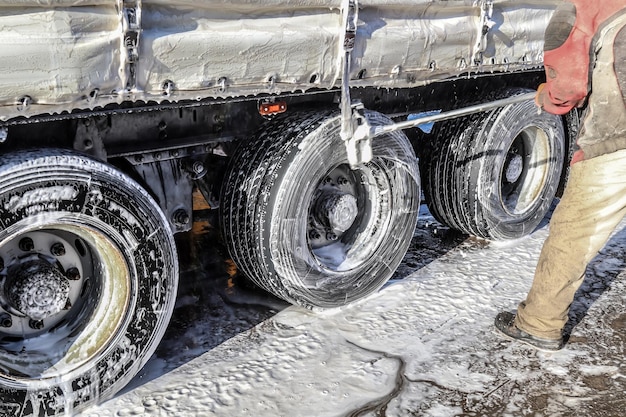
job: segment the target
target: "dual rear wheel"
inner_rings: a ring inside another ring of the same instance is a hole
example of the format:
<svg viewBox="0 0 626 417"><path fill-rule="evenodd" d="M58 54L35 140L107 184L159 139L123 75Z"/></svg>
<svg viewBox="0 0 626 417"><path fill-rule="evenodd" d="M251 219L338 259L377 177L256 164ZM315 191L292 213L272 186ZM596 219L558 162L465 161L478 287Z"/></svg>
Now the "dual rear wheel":
<svg viewBox="0 0 626 417"><path fill-rule="evenodd" d="M491 240L503 240L519 238L533 232L549 211L561 180L561 174L566 156L566 139L562 118L540 111L531 100L487 112L445 122L438 125L433 132L432 149L422 163L424 190L430 211L440 222L465 233Z"/></svg>
<svg viewBox="0 0 626 417"><path fill-rule="evenodd" d="M404 256L414 232L420 203L419 172L411 144L403 133L397 132L373 140L373 160L352 171L348 165L345 147L340 137L340 118L338 114L312 113L294 115L276 120L258 136L240 148L226 177L221 204L224 237L234 260L244 274L261 287L282 298L308 308L326 308L344 305L368 295L380 288L391 276ZM389 119L371 111L365 115L372 125L390 123Z"/></svg>
<svg viewBox="0 0 626 417"><path fill-rule="evenodd" d="M247 277L264 289L288 301L310 308L326 308L344 305L374 292L390 278L402 259L413 235L420 203L420 182L416 159L410 142L401 131L373 139L373 160L353 170L348 167L344 145L339 135L340 121L338 114L311 113L293 115L276 120L238 150L225 178L221 202L223 234L233 259ZM426 195L431 212L443 223L455 229L487 239L515 239L532 232L548 212L560 181L565 152L565 133L560 117L538 111L532 100L438 124L432 156L422 162ZM368 112L366 116L372 125L389 124L390 120L378 113Z"/></svg>

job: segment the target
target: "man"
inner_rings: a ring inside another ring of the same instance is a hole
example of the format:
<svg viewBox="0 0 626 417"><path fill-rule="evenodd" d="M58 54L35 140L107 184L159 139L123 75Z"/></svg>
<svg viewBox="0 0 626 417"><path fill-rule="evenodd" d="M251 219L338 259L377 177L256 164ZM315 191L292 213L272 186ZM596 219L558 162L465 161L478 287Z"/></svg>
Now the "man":
<svg viewBox="0 0 626 417"><path fill-rule="evenodd" d="M545 242L538 262L533 283L525 301L520 303L516 313L502 312L495 319L495 327L509 337L526 343L542 350L554 351L562 348L564 342L562 333L575 292L583 282L586 266L603 246L626 213L626 0L569 0L558 7L546 30L544 53L546 83L539 87L536 97L536 103L546 111L562 115L588 100L577 142L579 148L573 156L570 177L562 198L551 219L549 236Z"/></svg>

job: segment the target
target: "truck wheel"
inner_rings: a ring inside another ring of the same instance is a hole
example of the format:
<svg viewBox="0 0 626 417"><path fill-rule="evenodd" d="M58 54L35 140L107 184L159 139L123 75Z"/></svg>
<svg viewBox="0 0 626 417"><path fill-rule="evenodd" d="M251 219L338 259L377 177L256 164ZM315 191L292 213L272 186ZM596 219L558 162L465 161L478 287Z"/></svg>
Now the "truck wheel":
<svg viewBox="0 0 626 417"><path fill-rule="evenodd" d="M418 167L411 145L403 133L398 132L373 140L373 160L355 170L350 169L340 131L340 120L338 114L299 114L277 120L255 138L240 148L234 157L224 183L221 202L223 235L236 265L256 284L283 299L308 308L328 308L344 305L376 291L391 277L405 253L415 230L420 200ZM366 114L372 124L389 123L388 118L372 112Z"/></svg>
<svg viewBox="0 0 626 417"><path fill-rule="evenodd" d="M159 207L143 189L129 178L110 166L71 152L57 149L14 153L0 158L0 415L68 415L111 396L129 382L153 353L165 330L174 306L178 277L177 259L172 233Z"/></svg>
<svg viewBox="0 0 626 417"><path fill-rule="evenodd" d="M536 106L532 101L528 101L441 124L431 157L427 159L424 190L432 214L441 222L463 232L488 239L514 239L531 233L545 216L549 209L558 187L565 156L565 134L561 117L542 112L538 113Z"/></svg>

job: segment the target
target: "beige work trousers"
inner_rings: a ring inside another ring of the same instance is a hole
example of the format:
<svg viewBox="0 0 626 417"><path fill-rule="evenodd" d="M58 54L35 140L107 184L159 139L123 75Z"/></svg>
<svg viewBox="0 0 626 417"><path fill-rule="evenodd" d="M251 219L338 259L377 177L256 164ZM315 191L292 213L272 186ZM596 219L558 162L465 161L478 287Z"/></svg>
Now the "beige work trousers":
<svg viewBox="0 0 626 417"><path fill-rule="evenodd" d="M519 305L515 323L518 328L532 335L549 339L558 339L567 320L569 308L574 298L574 294L583 282L587 265L605 244L616 227L626 215L626 149L578 162L571 167L570 177L562 198L553 214L549 228L549 236L545 242L536 268L534 280L526 300Z"/></svg>

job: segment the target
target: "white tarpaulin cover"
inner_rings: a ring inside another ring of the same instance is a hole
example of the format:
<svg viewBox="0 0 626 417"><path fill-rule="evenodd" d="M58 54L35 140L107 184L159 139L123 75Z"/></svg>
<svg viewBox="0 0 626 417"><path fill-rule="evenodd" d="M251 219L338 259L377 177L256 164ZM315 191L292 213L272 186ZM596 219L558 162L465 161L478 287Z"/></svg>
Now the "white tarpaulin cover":
<svg viewBox="0 0 626 417"><path fill-rule="evenodd" d="M344 29L342 17L348 1L294 0L212 0L208 1L118 0L3 0L0 6L0 120L98 107L129 100L153 102L235 97L337 87L340 83ZM521 70L541 66L544 29L554 8L554 1L448 0L359 0L358 5L358 23L351 65L351 86L407 87L474 73Z"/></svg>

